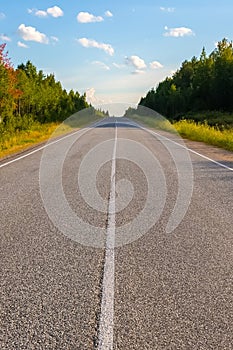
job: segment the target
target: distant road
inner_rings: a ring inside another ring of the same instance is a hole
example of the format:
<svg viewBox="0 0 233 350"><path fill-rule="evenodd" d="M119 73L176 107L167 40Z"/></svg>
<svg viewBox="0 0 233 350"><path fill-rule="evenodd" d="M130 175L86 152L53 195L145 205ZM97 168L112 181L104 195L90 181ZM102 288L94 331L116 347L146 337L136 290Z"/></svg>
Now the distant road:
<svg viewBox="0 0 233 350"><path fill-rule="evenodd" d="M0 162L0 229L1 233L0 282L0 349L7 350L51 349L62 350L108 349L121 350L188 350L233 349L233 153L191 141L182 142L177 136L163 132L152 132L142 128L127 119L109 118L94 127L81 131L34 151L25 153ZM59 178L64 198L58 194ZM167 231L169 219L174 228L172 232ZM135 222L132 230L120 229ZM148 191L151 185L154 190L154 198ZM179 192L180 203L175 208ZM63 169L58 177L60 163ZM147 211L140 216L147 204ZM95 199L95 187L99 194ZM179 216L184 219L177 223ZM98 172L93 174L96 165Z"/></svg>

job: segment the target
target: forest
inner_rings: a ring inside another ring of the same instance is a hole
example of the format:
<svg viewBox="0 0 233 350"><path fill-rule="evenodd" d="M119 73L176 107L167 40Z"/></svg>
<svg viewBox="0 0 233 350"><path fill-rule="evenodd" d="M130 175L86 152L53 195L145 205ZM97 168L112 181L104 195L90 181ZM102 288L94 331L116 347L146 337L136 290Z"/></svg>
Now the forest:
<svg viewBox="0 0 233 350"><path fill-rule="evenodd" d="M194 57L190 60L185 60L179 69L174 73L172 77L168 77L163 81L159 83L157 87L150 90L144 98L141 98L139 105L147 107L158 112L170 120L176 121L185 118L200 122L206 121L210 125L233 125L233 45L231 41L224 39L218 43L214 51L207 55L204 47L199 58ZM129 110L128 115L133 112Z"/></svg>
<svg viewBox="0 0 233 350"><path fill-rule="evenodd" d="M55 80L54 74L45 75L42 70L38 70L29 60L26 64L21 64L15 69L11 63L6 50L6 44L1 44L0 47L0 134L11 134L23 130L28 130L35 123L42 123L61 122L74 113L90 106L86 100L86 96L72 90L68 92L63 88L60 82Z"/></svg>

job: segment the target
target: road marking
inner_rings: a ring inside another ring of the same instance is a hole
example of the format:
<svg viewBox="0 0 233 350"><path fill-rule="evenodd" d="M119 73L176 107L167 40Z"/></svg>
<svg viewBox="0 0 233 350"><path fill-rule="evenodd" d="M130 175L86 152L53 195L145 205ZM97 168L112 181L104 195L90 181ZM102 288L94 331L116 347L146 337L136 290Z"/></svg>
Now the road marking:
<svg viewBox="0 0 233 350"><path fill-rule="evenodd" d="M29 156L46 148L59 142L63 141L63 140L72 136L80 132L81 134L80 136L84 135L84 134L90 130L91 130L97 126L102 123L102 119L91 126L83 129L79 129L79 130L69 134L52 142L46 144L30 152L16 158L0 165L0 168L4 167Z"/></svg>
<svg viewBox="0 0 233 350"><path fill-rule="evenodd" d="M197 152L190 148L177 142L166 137L156 132L146 128L137 123L130 124L132 125L137 126L141 129L153 135L153 134L160 137L161 138L171 142L179 146L184 149L188 150L188 151L201 157L215 164L228 170L233 171L233 168L230 167L224 164L214 160L213 159L206 156L198 152Z"/></svg>
<svg viewBox="0 0 233 350"><path fill-rule="evenodd" d="M188 150L188 151L201 157L215 164L228 170L233 171L233 168L229 167L226 165L217 161L213 160L213 159L206 156L188 147L168 138L157 133L153 131L147 130L151 133L161 137L162 138L171 142L179 146L184 149Z"/></svg>
<svg viewBox="0 0 233 350"><path fill-rule="evenodd" d="M99 327L98 350L113 350L114 320L114 293L115 259L114 249L115 241L115 208L116 172L116 159L117 137L117 121L115 124L115 138L112 158L111 179L111 184L109 200L108 217L105 258L102 291L101 310Z"/></svg>

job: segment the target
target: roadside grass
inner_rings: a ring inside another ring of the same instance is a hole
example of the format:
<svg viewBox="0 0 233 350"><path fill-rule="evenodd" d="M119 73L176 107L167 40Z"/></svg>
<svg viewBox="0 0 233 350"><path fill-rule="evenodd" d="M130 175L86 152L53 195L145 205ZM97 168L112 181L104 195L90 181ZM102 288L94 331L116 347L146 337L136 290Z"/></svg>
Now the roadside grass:
<svg viewBox="0 0 233 350"><path fill-rule="evenodd" d="M30 130L19 131L13 134L9 133L5 133L2 135L0 135L0 159L7 156L21 151L31 147L31 146L45 141L50 138L50 137L60 124L55 123L41 124L38 123L33 125ZM60 134L65 133L72 129L66 125L64 128L60 130ZM58 134L55 136L59 136Z"/></svg>
<svg viewBox="0 0 233 350"><path fill-rule="evenodd" d="M173 124L178 133L183 137L187 138L191 140L204 142L208 144L213 145L233 152L233 128L221 128L221 130L217 127L210 126L206 123L196 123L192 121L186 120L182 120Z"/></svg>
<svg viewBox="0 0 233 350"><path fill-rule="evenodd" d="M182 137L195 141L205 142L204 143L222 148L226 150L233 151L233 128L228 126L219 128L218 126L211 126L206 122L199 122L197 123L191 120L183 119L177 122L170 123L169 121L162 117L133 115L129 118L143 124L148 127L166 131L173 133L177 131Z"/></svg>
<svg viewBox="0 0 233 350"><path fill-rule="evenodd" d="M47 141L50 137L54 138L59 136L70 132L76 129L82 128L103 118L103 116L99 113L94 112L89 108L78 112L74 114L68 118L62 123L50 123L42 124L35 122L32 124L28 130L22 130L14 132L14 133L7 131L0 132L0 158L2 158L27 149L39 143Z"/></svg>
<svg viewBox="0 0 233 350"><path fill-rule="evenodd" d="M134 114L129 117L129 118L139 123L146 125L147 127L154 128L159 130L163 130L175 133L175 129L174 127L168 120L161 116L160 115L156 116L143 116Z"/></svg>
<svg viewBox="0 0 233 350"><path fill-rule="evenodd" d="M218 111L203 111L205 112L194 113L190 113L181 117L178 118L180 119L176 119L173 121L177 121L185 119L186 120L191 120L195 122L196 124L201 123L206 123L210 126L216 127L217 126L221 130L227 128L233 128L233 114L231 113L224 112Z"/></svg>

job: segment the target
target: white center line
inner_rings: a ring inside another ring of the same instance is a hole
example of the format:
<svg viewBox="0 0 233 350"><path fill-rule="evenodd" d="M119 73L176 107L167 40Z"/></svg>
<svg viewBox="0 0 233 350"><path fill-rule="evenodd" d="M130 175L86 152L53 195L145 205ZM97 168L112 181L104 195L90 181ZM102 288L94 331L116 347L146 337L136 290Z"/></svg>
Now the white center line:
<svg viewBox="0 0 233 350"><path fill-rule="evenodd" d="M112 158L111 179L111 184L109 201L108 216L105 259L104 268L103 279L102 292L101 309L99 329L98 350L113 350L114 320L114 292L115 258L114 254L115 234L115 197L116 181L115 177L116 173L116 158L117 136L117 122L115 125L115 138Z"/></svg>

